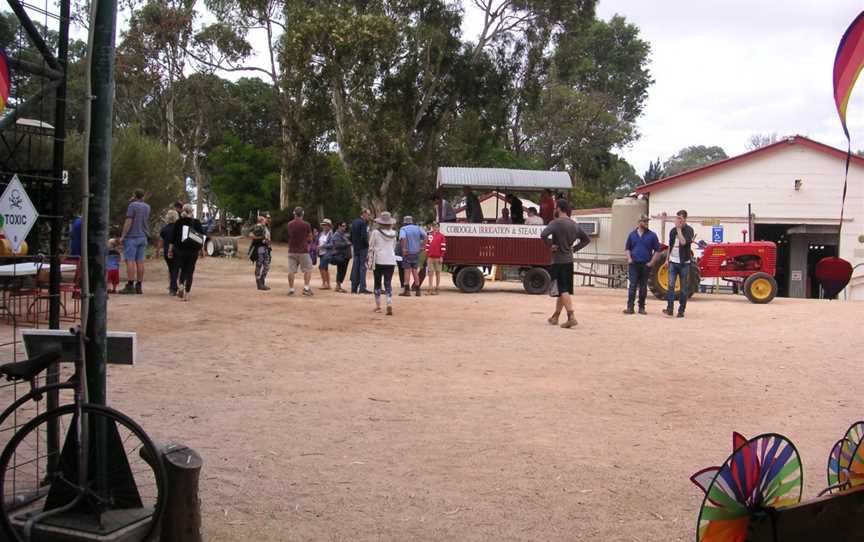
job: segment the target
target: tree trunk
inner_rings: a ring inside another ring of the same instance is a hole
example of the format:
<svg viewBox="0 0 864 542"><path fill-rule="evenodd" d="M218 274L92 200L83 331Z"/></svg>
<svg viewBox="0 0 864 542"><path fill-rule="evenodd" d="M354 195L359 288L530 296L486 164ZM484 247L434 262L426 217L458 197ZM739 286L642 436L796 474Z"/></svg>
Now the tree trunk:
<svg viewBox="0 0 864 542"><path fill-rule="evenodd" d="M287 116L283 109L281 113L280 126L280 133L282 145L280 151L280 209L283 210L289 207L290 187L290 175L289 171L292 152ZM285 107L283 104L280 109Z"/></svg>

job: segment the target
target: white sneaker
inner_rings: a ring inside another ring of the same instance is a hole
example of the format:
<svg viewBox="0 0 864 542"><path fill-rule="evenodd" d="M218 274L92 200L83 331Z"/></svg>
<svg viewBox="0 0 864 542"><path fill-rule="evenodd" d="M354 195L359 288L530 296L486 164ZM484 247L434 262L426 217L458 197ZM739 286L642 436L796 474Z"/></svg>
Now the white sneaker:
<svg viewBox="0 0 864 542"><path fill-rule="evenodd" d="M288 294L289 296L293 296L295 292L295 291L292 287L290 290L289 288Z"/></svg>

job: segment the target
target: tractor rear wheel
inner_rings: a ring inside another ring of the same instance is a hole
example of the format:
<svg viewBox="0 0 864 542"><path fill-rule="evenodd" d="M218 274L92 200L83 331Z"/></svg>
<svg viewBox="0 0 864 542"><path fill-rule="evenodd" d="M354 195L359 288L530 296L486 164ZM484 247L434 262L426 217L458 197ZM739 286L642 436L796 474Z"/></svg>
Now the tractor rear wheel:
<svg viewBox="0 0 864 542"><path fill-rule="evenodd" d="M476 293L483 289L485 282L485 278L482 271L478 267L470 266L461 269L456 276L457 285L462 292L467 293Z"/></svg>
<svg viewBox="0 0 864 542"><path fill-rule="evenodd" d="M665 252L660 254L655 264L650 271L648 283L649 289L656 298L663 300L667 298L669 270L667 259L667 255ZM701 279L698 267L694 261L689 267L688 282L688 300L698 290ZM676 296L680 291L680 278L676 282Z"/></svg>
<svg viewBox="0 0 864 542"><path fill-rule="evenodd" d="M773 300L777 293L778 287L776 280L769 274L762 272L757 272L746 279L744 283L744 294L752 303L761 304L766 304Z"/></svg>
<svg viewBox="0 0 864 542"><path fill-rule="evenodd" d="M545 294L548 290L551 284L551 278L547 270L541 267L534 267L527 271L523 279L523 285L526 292L536 295Z"/></svg>

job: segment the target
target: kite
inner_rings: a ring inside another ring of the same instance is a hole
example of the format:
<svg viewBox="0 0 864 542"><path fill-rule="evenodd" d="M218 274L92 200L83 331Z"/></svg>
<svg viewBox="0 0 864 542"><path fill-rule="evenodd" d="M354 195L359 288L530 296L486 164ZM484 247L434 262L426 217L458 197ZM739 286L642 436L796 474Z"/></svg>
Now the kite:
<svg viewBox="0 0 864 542"><path fill-rule="evenodd" d="M848 183L848 175L852 153L850 136L847 123L847 110L850 97L864 65L864 11L855 18L841 39L835 58L833 76L834 100L848 144L841 204L840 219L838 229L838 250L840 245ZM818 262L815 274L829 298L834 297L845 288L851 278L853 269L850 263L840 257L826 257Z"/></svg>
<svg viewBox="0 0 864 542"><path fill-rule="evenodd" d="M11 89L11 81L8 63L8 59L4 50L0 47L0 113L3 112L8 101Z"/></svg>

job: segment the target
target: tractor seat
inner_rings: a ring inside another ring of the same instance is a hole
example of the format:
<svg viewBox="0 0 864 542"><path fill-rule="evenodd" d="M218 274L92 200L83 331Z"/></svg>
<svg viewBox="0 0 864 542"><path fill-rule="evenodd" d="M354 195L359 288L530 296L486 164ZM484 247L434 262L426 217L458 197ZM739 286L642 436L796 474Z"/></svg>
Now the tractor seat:
<svg viewBox="0 0 864 542"><path fill-rule="evenodd" d="M31 380L51 365L59 361L61 354L59 349L53 349L29 359L18 362L8 363L0 366L0 375L5 376L9 380Z"/></svg>

